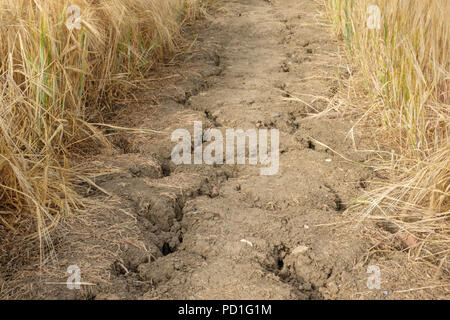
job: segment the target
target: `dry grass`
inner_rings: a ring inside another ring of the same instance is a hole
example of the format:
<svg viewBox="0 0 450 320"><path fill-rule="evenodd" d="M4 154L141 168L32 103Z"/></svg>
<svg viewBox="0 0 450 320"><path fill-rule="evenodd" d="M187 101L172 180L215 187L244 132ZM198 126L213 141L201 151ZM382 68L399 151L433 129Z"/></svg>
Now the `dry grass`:
<svg viewBox="0 0 450 320"><path fill-rule="evenodd" d="M359 124L374 129L371 133L383 149L392 150L391 156L377 158L380 170L386 170L390 179L390 183L381 183L364 198L364 217L388 221L403 239L408 239L409 245L417 248L414 258L423 261L431 261L447 271L450 237L450 129L450 21L448 17L450 2L446 0L429 0L419 1L397 0L360 1L346 0L327 0L327 7L337 32L345 40L348 56L358 71L349 78L346 95L349 105L364 110L364 118ZM368 6L374 4L381 8L381 19L380 30L367 28Z"/></svg>
<svg viewBox="0 0 450 320"><path fill-rule="evenodd" d="M0 235L7 232L26 237L39 237L42 248L51 245L47 232L55 226L62 217L81 205L74 183L83 179L82 173L73 169L74 161L87 152L109 146L108 142L96 126L89 124L94 114L97 119L105 107L131 87L131 81L147 76L155 63L162 60L175 49L181 25L199 13L202 0L0 0L0 107ZM66 27L67 7L77 5L81 10L81 29L70 30Z"/></svg>

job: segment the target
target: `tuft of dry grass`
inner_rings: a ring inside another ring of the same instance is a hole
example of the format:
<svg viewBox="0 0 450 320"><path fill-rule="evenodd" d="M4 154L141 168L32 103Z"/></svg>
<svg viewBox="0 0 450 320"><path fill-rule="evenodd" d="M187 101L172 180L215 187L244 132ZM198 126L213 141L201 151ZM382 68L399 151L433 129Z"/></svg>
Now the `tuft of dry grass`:
<svg viewBox="0 0 450 320"><path fill-rule="evenodd" d="M107 147L108 143L97 126L89 123L96 116L116 98L125 93L132 81L148 75L155 63L162 60L175 49L180 36L179 31L184 22L197 16L201 10L202 0L0 0L0 107L0 234L8 232L25 237L39 237L42 249L52 245L47 232L55 227L63 216L82 205L75 184L83 179L82 173L75 170L73 165L83 154ZM66 9L74 5L78 6L81 14L81 28L69 29L65 24L72 14Z"/></svg>
<svg viewBox="0 0 450 320"><path fill-rule="evenodd" d="M424 261L432 261L448 271L448 261L450 237L450 95L450 21L448 17L450 2L446 0L409 1L405 0L327 0L327 8L336 31L344 40L348 56L358 71L348 80L348 104L364 110L364 119L358 123L375 128L372 133L375 140L384 147L392 150L391 156L383 159L379 158L378 167L389 174L390 183L381 183L365 196L363 215L367 218L387 220L410 239L418 249L415 258ZM370 17L369 5L378 5L381 15L380 28L370 29L367 22Z"/></svg>

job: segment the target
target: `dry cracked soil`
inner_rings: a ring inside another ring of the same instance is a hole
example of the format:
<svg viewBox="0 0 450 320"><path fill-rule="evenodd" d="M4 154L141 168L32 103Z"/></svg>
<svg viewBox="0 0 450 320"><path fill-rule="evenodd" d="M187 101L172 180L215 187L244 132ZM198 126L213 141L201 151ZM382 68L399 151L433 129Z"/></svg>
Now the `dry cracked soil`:
<svg viewBox="0 0 450 320"><path fill-rule="evenodd" d="M103 171L93 179L97 187L86 192L86 198L97 206L67 220L52 237L58 260L41 269L36 281L36 265L24 264L20 272L13 272L14 259L1 270L4 276L3 296L39 299L335 299L384 298L383 291L367 289L368 242L361 230L350 222L344 211L365 187L374 173L360 164L366 159L354 151L353 141L347 135L356 119L331 112L318 117L337 90L336 77L340 72L337 40L323 22L320 5L310 0L228 0L214 10L212 19L205 19L185 28L184 35L193 45L157 70L158 78L148 80L146 89L136 90L137 100L117 106L109 121L119 126L154 129L163 132L147 134L110 130L117 150L111 154L96 156L88 164ZM278 129L280 133L280 165L278 175L266 176L260 175L260 165L175 165L171 160L172 142L170 133L181 127L192 132L194 121L202 121L203 130L214 128L223 132L227 129ZM81 290L68 290L65 285L68 265L78 265L84 284ZM344 160L337 152L354 162Z"/></svg>

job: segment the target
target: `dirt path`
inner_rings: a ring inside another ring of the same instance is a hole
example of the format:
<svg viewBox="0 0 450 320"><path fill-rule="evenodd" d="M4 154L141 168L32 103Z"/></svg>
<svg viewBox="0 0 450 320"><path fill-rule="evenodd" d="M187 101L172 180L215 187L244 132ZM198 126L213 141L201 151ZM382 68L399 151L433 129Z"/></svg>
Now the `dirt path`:
<svg viewBox="0 0 450 320"><path fill-rule="evenodd" d="M249 165L239 166L175 165L169 160L174 144L169 135L135 135L122 133L114 138L121 151L111 156L100 156L90 163L93 167L119 169L95 178L96 184L111 195L107 196L93 189L88 198L102 205L98 210L92 210L62 228L54 240L59 256L58 265L42 272L40 285L24 280L32 277L32 266L19 275L11 275L3 294L10 297L107 299L111 298L180 299L285 299L380 297L381 293L368 291L365 258L367 245L343 215L344 209L363 187L371 172L358 165L345 161L320 144L316 140L357 161L362 160L354 153L351 139L344 139L353 121L330 114L319 118L310 117L325 107L336 91L339 61L336 54L337 43L319 20L317 3L309 0L240 0L225 1L213 21L187 30L187 37L198 37L190 51L177 59L175 64L160 71L166 74L164 87L158 89L156 103L145 89L137 94L142 102L120 107L112 120L120 125L155 129L170 133L179 128L193 130L193 121L202 121L204 131L208 128L226 129L275 128L280 129L280 174L262 177L258 167ZM67 265L80 266L82 280L97 285L84 287L81 291L71 291L62 286L51 286L48 282L65 281ZM25 281L20 290L12 288Z"/></svg>
<svg viewBox="0 0 450 320"><path fill-rule="evenodd" d="M161 210L152 193L146 204L150 202L150 222L178 236L167 242L166 250L174 252L137 268L137 272L143 280L152 281L154 285L143 297L148 298L205 299L298 299L336 297L347 272L352 274L355 264L364 256L364 247L356 236L330 228L315 226L343 222L342 212L347 202L356 194L369 173L358 166L347 163L308 137L312 137L347 155L352 148L350 141L343 141L351 123L327 117L317 120L308 119L307 115L322 109L327 105L319 97L331 98L335 89L330 78L337 75L336 43L316 19L317 7L313 1L282 0L271 3L262 0L224 1L224 14L217 15L212 24L201 31L194 52L187 56L188 80L177 83L181 95L176 95L175 104L170 100L162 102L159 108L166 111L157 117L166 124L158 127L169 133L179 127L192 131L194 121L202 121L205 129L213 127L220 129L276 128L280 130L281 151L279 175L261 176L258 168L250 166L222 167L195 166L175 167L169 162L172 143L164 141L144 143L138 147L140 154L153 154L172 171L170 175L155 184L174 186L159 193L168 192L165 208L176 201L175 208ZM153 117L144 122L154 129L156 121ZM170 214L176 218L169 222L166 217ZM134 183L132 189L143 190ZM117 191L109 185L105 189Z"/></svg>

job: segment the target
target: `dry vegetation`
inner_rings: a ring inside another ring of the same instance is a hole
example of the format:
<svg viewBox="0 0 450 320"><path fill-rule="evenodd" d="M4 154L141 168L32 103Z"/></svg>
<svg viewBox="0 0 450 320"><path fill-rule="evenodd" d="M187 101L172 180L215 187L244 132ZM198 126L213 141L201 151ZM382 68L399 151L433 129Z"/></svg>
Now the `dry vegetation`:
<svg viewBox="0 0 450 320"><path fill-rule="evenodd" d="M40 237L42 247L49 245L47 232L55 226L62 217L81 205L79 197L75 191L74 183L83 179L83 173L75 169L74 163L81 154L109 145L97 126L89 123L96 116L116 97L132 86L132 82L148 74L154 64L162 59L175 48L179 36L180 26L199 12L200 0L0 0L0 137L0 236L5 237L6 233L29 237ZM68 16L67 7L77 5L81 10L81 29L70 30L65 26Z"/></svg>
<svg viewBox="0 0 450 320"><path fill-rule="evenodd" d="M389 173L389 183L381 183L367 195L362 203L365 207L364 216L391 225L390 229L410 246L416 248L414 256L418 261L432 261L444 270L448 270L448 262L450 235L450 139L449 135L450 113L450 21L448 17L450 2L446 0L427 0L421 1L393 0L364 1L356 0L328 0L327 6L337 31L345 41L347 54L357 70L347 82L345 97L350 106L359 109L363 108L364 116L358 124L371 129L374 139L381 147L372 154L377 156L377 168ZM380 28L371 30L367 27L368 7L375 4L382 10Z"/></svg>

